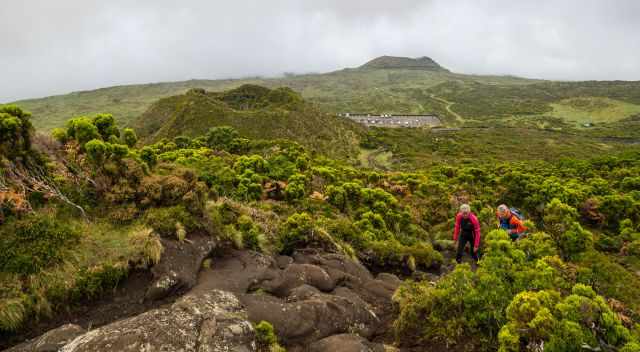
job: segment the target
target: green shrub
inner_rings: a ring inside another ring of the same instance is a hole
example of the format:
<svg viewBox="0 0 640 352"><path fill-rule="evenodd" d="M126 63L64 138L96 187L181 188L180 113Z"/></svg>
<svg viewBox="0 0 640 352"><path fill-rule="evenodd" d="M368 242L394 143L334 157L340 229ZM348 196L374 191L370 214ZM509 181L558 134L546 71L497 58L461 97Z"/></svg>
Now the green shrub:
<svg viewBox="0 0 640 352"><path fill-rule="evenodd" d="M628 343L619 350L619 352L640 352L640 342L637 342L633 341L635 342L630 342Z"/></svg>
<svg viewBox="0 0 640 352"><path fill-rule="evenodd" d="M246 170L235 178L237 183L236 189L234 193L235 197L241 200L248 201L253 200L257 200L261 198L263 189L262 186L263 178L258 174L251 170Z"/></svg>
<svg viewBox="0 0 640 352"><path fill-rule="evenodd" d="M59 263L64 259L65 250L80 240L80 232L71 226L50 216L32 215L20 220L5 224L0 233L0 271L19 274L35 274L49 266Z"/></svg>
<svg viewBox="0 0 640 352"><path fill-rule="evenodd" d="M57 141L63 144L67 142L68 141L67 130L63 128L54 128L51 133L51 136Z"/></svg>
<svg viewBox="0 0 640 352"><path fill-rule="evenodd" d="M564 256L571 259L575 259L576 256L592 248L593 246L593 239L592 234L588 231L583 229L581 225L577 223L573 223L571 227L564 233L561 236L559 244Z"/></svg>
<svg viewBox="0 0 640 352"><path fill-rule="evenodd" d="M93 123L91 119L87 117L78 117L72 119L67 122L67 136L74 139L82 146L87 142L93 139L103 139L97 127Z"/></svg>
<svg viewBox="0 0 640 352"><path fill-rule="evenodd" d="M160 236L177 238L178 234L177 223L184 227L189 232L201 229L202 225L195 216L190 213L181 204L176 206L161 208L153 208L147 211L145 218L145 223L156 231Z"/></svg>
<svg viewBox="0 0 640 352"><path fill-rule="evenodd" d="M250 216L245 215L241 215L237 221L238 229L242 234L242 238L243 248L254 250L261 250L262 234L260 229L258 225L254 223Z"/></svg>
<svg viewBox="0 0 640 352"><path fill-rule="evenodd" d="M261 321L254 326L256 333L256 339L258 351L263 352L286 352L284 348L283 348L278 344L278 340L273 325L266 321Z"/></svg>
<svg viewBox="0 0 640 352"><path fill-rule="evenodd" d="M239 133L233 128L229 126L219 126L210 128L206 135L207 144L210 148L215 149L222 149L226 150L230 148L231 143L234 139L239 137Z"/></svg>
<svg viewBox="0 0 640 352"><path fill-rule="evenodd" d="M115 120L111 114L97 114L92 120L93 125L96 127L103 140L107 141L111 136L120 137L120 133L117 127Z"/></svg>
<svg viewBox="0 0 640 352"><path fill-rule="evenodd" d="M86 268L80 269L75 279L75 283L68 296L74 301L85 299L95 299L105 292L115 289L120 282L126 277L128 272L126 266L106 264L98 267Z"/></svg>
<svg viewBox="0 0 640 352"><path fill-rule="evenodd" d="M611 236L602 234L595 243L595 247L600 251L611 252L615 253L619 252L625 242L620 238L616 236Z"/></svg>
<svg viewBox="0 0 640 352"><path fill-rule="evenodd" d="M347 195L345 189L340 186L330 185L325 188L325 194L329 203L335 206L342 211L346 210L347 204Z"/></svg>
<svg viewBox="0 0 640 352"><path fill-rule="evenodd" d="M431 245L424 243L420 243L409 246L402 245L399 241L393 240L374 241L366 243L364 252L367 256L366 260L371 264L381 267L395 268L404 271L414 271L417 269L428 269L437 268L442 264L443 260L441 253L433 249Z"/></svg>
<svg viewBox="0 0 640 352"><path fill-rule="evenodd" d="M307 177L303 174L294 174L289 178L288 183L284 191L285 197L288 201L293 201L301 199L305 196L306 192L307 182Z"/></svg>
<svg viewBox="0 0 640 352"><path fill-rule="evenodd" d="M151 168L155 166L157 162L157 155L155 150L148 146L146 146L141 149L140 150L140 158Z"/></svg>
<svg viewBox="0 0 640 352"><path fill-rule="evenodd" d="M268 170L268 163L261 156L257 155L245 156L247 155L241 155L234 164L234 169L236 173L241 174L247 171L250 171L257 174L265 174Z"/></svg>
<svg viewBox="0 0 640 352"><path fill-rule="evenodd" d="M524 340L526 345L531 344L539 345L551 335L557 323L556 319L552 313L555 305L560 299L560 293L553 291L547 291L531 292L525 291L516 295L506 309L507 318L510 322L502 328L499 334L500 351L520 351L521 342Z"/></svg>
<svg viewBox="0 0 640 352"><path fill-rule="evenodd" d="M108 158L110 154L110 144L106 143L99 139L93 139L88 141L84 146L88 159L94 166L99 167L103 166L103 165Z"/></svg>
<svg viewBox="0 0 640 352"><path fill-rule="evenodd" d="M118 161L126 157L129 153L129 149L126 145L118 144L109 144L111 153L111 155L113 159Z"/></svg>
<svg viewBox="0 0 640 352"><path fill-rule="evenodd" d="M545 230L557 239L563 234L571 228L578 218L578 213L576 209L563 203L559 199L555 198L545 206L544 221Z"/></svg>
<svg viewBox="0 0 640 352"><path fill-rule="evenodd" d="M457 265L454 271L443 277L438 283L436 288L424 283L409 283L400 287L394 295L394 301L398 304L400 311L399 315L394 324L395 337L400 341L410 341L414 344L422 343L433 340L446 344L455 344L463 338L469 338L477 334L477 321L468 321L469 310L479 308L465 305L465 297L473 293L473 274L467 264Z"/></svg>
<svg viewBox="0 0 640 352"><path fill-rule="evenodd" d="M640 239L636 239L638 240L635 240L630 243L629 244L627 248L627 253L630 255L635 256L640 258Z"/></svg>
<svg viewBox="0 0 640 352"><path fill-rule="evenodd" d="M133 148L137 142L138 138L137 135L133 129L129 128L125 128L123 131L123 135L122 136L123 140L125 143L129 148Z"/></svg>
<svg viewBox="0 0 640 352"><path fill-rule="evenodd" d="M313 221L310 215L306 213L297 213L290 216L283 225L280 230L280 237L279 235L281 252L287 254L291 254L295 248L303 246L311 241L313 233L314 227Z"/></svg>

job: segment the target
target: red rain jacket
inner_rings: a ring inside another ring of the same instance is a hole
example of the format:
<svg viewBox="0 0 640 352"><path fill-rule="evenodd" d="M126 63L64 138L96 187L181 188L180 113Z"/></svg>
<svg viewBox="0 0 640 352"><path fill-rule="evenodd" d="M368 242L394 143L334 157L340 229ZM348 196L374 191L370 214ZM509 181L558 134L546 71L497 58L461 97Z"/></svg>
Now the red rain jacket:
<svg viewBox="0 0 640 352"><path fill-rule="evenodd" d="M480 243L481 235L480 224L477 217L474 213L470 213L469 218L471 222L474 227L474 248L478 248ZM454 235L453 238L456 242L460 233L460 229L462 217L462 213L457 213L455 221Z"/></svg>

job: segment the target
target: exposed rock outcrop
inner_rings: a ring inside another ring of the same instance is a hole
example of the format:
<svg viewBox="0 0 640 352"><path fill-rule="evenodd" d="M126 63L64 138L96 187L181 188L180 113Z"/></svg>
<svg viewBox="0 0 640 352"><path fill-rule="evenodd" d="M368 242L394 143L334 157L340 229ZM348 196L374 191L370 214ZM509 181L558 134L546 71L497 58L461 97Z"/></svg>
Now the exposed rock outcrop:
<svg viewBox="0 0 640 352"><path fill-rule="evenodd" d="M152 299L192 287L187 294L170 304L87 331L82 326L68 324L13 348L10 352L55 351L70 352L111 351L137 352L156 351L212 352L221 351L247 352L256 350L255 334L252 324L265 320L273 325L281 343L291 351L351 351L376 352L389 350L384 345L370 341L388 330L393 314L391 297L401 281L393 274L380 274L375 277L361 264L345 256L307 251L300 251L289 257L282 256L274 258L250 251L231 251L221 258L214 258L211 268L203 269L195 278L203 258L210 253L214 244L204 238L196 239L191 243L170 243L168 254L180 250L181 255L153 269L155 279L146 299Z"/></svg>
<svg viewBox="0 0 640 352"><path fill-rule="evenodd" d="M197 276L203 261L211 252L215 247L216 244L214 239L208 236L195 236L182 243L176 241L162 238L162 242L164 249L164 253L159 263L152 268L154 279L147 291L144 299L155 300L161 299L181 291L185 291L193 287L197 281Z"/></svg>
<svg viewBox="0 0 640 352"><path fill-rule="evenodd" d="M105 326L84 333L78 326L65 326L51 331L30 343L16 347L10 352L47 351L76 352L102 351L127 352L162 351L207 352L224 352L231 351L244 352L255 351L255 332L242 306L235 295L224 291L213 290L209 293L200 295L186 295L167 308L154 309L134 317L114 322ZM46 343L57 349L36 349ZM70 340L73 335L77 336Z"/></svg>
<svg viewBox="0 0 640 352"><path fill-rule="evenodd" d="M289 346L307 346L311 343L336 334L351 333L367 339L387 329L392 311L391 297L401 281L393 274L381 274L375 277L361 264L347 257L341 255L322 253L311 251L297 251L292 257L280 256L274 259L256 253L246 252L236 252L223 258L214 259L213 268L201 272L199 283L193 291L216 288L232 290L245 306L250 320L257 323L262 320L270 321L283 344Z"/></svg>

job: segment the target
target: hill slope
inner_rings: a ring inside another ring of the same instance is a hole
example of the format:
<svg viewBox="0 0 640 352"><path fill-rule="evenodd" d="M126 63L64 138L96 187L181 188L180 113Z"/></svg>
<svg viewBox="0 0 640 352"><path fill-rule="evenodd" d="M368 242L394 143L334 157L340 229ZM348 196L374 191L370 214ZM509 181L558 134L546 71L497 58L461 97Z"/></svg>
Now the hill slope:
<svg viewBox="0 0 640 352"><path fill-rule="evenodd" d="M135 121L134 126L145 141L156 141L163 138L171 138L181 135L193 137L203 134L211 127L225 125L234 127L243 137L255 139L274 139L285 138L298 142L312 150L348 159L356 157L360 138L364 132L363 127L353 122L324 113L304 101L299 95L288 88L277 88L272 90L258 85L244 85L238 88L222 92L207 92L202 89L193 89L184 94L161 99L155 103Z"/></svg>
<svg viewBox="0 0 640 352"><path fill-rule="evenodd" d="M415 59L391 57L380 57L356 69L347 69L321 74L292 75L279 78L252 78L233 80L199 80L113 87L45 98L20 101L19 105L32 112L34 126L39 129L49 130L62 124L70 117L105 112L113 113L120 124L129 126L158 99L184 93L193 88L203 88L209 91L221 91L236 88L244 84L256 84L271 88L285 86L290 87L326 113L350 112L436 114L448 125L511 120L517 117L553 117L572 123L617 121L633 115L640 111L640 82L611 81L561 82L542 81L508 76L482 76L451 73L428 58Z"/></svg>
<svg viewBox="0 0 640 352"><path fill-rule="evenodd" d="M427 57L413 58L389 56L381 56L366 63L359 68L364 69L415 69L448 72L450 72L441 66L431 58Z"/></svg>

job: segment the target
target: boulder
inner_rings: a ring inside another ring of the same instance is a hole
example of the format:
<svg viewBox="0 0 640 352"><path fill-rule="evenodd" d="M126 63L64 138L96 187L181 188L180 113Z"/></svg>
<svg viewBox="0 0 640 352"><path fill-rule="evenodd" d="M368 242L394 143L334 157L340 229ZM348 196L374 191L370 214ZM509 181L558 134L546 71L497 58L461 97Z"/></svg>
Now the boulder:
<svg viewBox="0 0 640 352"><path fill-rule="evenodd" d="M83 352L96 351L111 352L176 351L191 352L225 352L229 351L248 352L256 350L254 329L246 319L246 313L236 296L228 292L215 290L205 294L184 296L167 308L154 309L134 317L118 321L81 334L70 341L66 341L58 346L60 352ZM57 329L43 335L40 339L56 334ZM15 351L33 351L27 349Z"/></svg>
<svg viewBox="0 0 640 352"><path fill-rule="evenodd" d="M158 300L188 290L196 284L198 273L202 265L203 260L209 255L216 245L214 239L208 236L201 235L194 237L183 243L170 239L162 238L162 243L164 248L164 252L159 263L151 269L154 278L145 295L145 299L150 300Z"/></svg>
<svg viewBox="0 0 640 352"><path fill-rule="evenodd" d="M77 337L87 332L80 326L73 324L66 324L50 331L32 340L6 350L6 352L57 352L65 345Z"/></svg>
<svg viewBox="0 0 640 352"><path fill-rule="evenodd" d="M326 270L333 269L339 272L348 274L363 280L368 280L373 279L373 277L367 268L359 262L340 254L320 254L314 251L308 250L301 250L294 253L294 263L318 265Z"/></svg>
<svg viewBox="0 0 640 352"><path fill-rule="evenodd" d="M192 292L207 292L213 289L228 291L234 293L246 293L255 282L257 277L264 277L265 270L272 270L276 266L275 261L272 257L253 251L248 251L228 250L223 257L213 257L211 267L202 269L198 276L198 284L193 288Z"/></svg>
<svg viewBox="0 0 640 352"><path fill-rule="evenodd" d="M320 290L326 292L332 291L335 287L336 283L324 269L318 266L310 264L290 264L282 271L277 269L267 270L264 274L257 278L252 287L254 289L262 289L278 297L284 298L288 296L294 288L306 284L315 287Z"/></svg>
<svg viewBox="0 0 640 352"><path fill-rule="evenodd" d="M249 319L254 322L265 320L271 323L283 343L288 344L306 344L331 335L349 332L370 338L379 324L379 319L373 311L362 300L315 292L312 287L299 288L303 293L298 292L304 299L287 302L274 296L263 294L259 295L249 294L238 296L248 311Z"/></svg>
<svg viewBox="0 0 640 352"><path fill-rule="evenodd" d="M279 257L278 255L275 259L277 265L280 269L284 269L289 265L293 263L293 258L289 256L281 255Z"/></svg>
<svg viewBox="0 0 640 352"><path fill-rule="evenodd" d="M381 344L371 342L357 335L351 334L341 334L339 335L335 335L321 339L311 344L309 348L309 352L385 352L385 347Z"/></svg>

